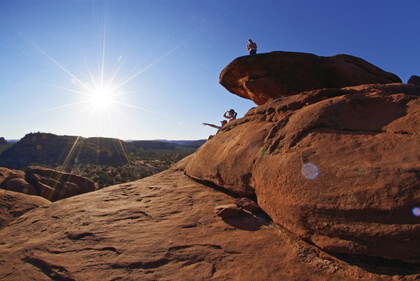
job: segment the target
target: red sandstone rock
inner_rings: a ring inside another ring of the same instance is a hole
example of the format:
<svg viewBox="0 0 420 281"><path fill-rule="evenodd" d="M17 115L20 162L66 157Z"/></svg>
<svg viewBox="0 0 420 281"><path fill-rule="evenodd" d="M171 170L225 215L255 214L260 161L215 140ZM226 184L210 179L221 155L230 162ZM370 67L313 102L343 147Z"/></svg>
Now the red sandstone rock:
<svg viewBox="0 0 420 281"><path fill-rule="evenodd" d="M420 85L420 77L415 75L412 75L409 79L407 83L411 84Z"/></svg>
<svg viewBox="0 0 420 281"><path fill-rule="evenodd" d="M269 101L264 105L250 110L243 118L230 122L211 140L201 146L186 166L186 174L197 179L212 182L242 196L256 195L260 206L273 220L304 239L312 242L326 251L367 256L376 256L413 263L420 263L420 217L413 216L412 209L420 204L420 183L419 179L420 163L420 87L406 84L368 85L337 89L316 90Z"/></svg>
<svg viewBox="0 0 420 281"><path fill-rule="evenodd" d="M0 186L2 189L23 193L30 195L38 195L38 193L36 189L24 179L22 178L12 176L5 179Z"/></svg>
<svg viewBox="0 0 420 281"><path fill-rule="evenodd" d="M19 170L14 170L2 167L0 167L0 184L2 183L5 178L12 176L23 178L24 178L24 172Z"/></svg>
<svg viewBox="0 0 420 281"><path fill-rule="evenodd" d="M240 57L231 62L221 73L219 82L229 91L244 98L253 100L258 105L264 104L268 99L296 94L304 91L328 88L341 88L351 86L366 84L376 84L401 83L401 79L392 73L386 72L362 59L348 55L338 55L330 57L322 57L307 53L285 52L272 52L269 53Z"/></svg>
<svg viewBox="0 0 420 281"><path fill-rule="evenodd" d="M255 213L261 211L261 208L255 202L248 198L238 198L236 199L235 200L235 204L240 208L248 211L252 213Z"/></svg>
<svg viewBox="0 0 420 281"><path fill-rule="evenodd" d="M84 193L94 191L96 188L94 182L84 177L57 171L41 167L31 166L26 169L25 179L34 186L35 186L39 193L39 195L51 201L54 201Z"/></svg>
<svg viewBox="0 0 420 281"><path fill-rule="evenodd" d="M222 217L226 218L235 217L239 216L241 213L241 209L234 204L227 204L223 205L219 205L215 207L215 211L216 215Z"/></svg>
<svg viewBox="0 0 420 281"><path fill-rule="evenodd" d="M46 206L52 203L47 200L37 196L32 196L23 194L16 192L4 190L0 189L0 229L8 225L11 221L25 213L31 210L40 206Z"/></svg>
<svg viewBox="0 0 420 281"><path fill-rule="evenodd" d="M179 171L171 170L134 182L106 188L52 203L49 207L38 208L22 215L0 231L0 278L7 280L236 280L286 280L291 281L312 280L325 281L335 280L358 281L363 280L388 281L395 280L394 274L406 281L414 281L420 274L411 272L398 263L398 268L381 267L371 268L372 262L359 267L337 259L313 246L295 238L282 228L271 225L262 224L259 218L246 214L239 217L223 219L214 215L214 204L222 205L233 201L232 197L192 180ZM361 265L360 259L353 259Z"/></svg>

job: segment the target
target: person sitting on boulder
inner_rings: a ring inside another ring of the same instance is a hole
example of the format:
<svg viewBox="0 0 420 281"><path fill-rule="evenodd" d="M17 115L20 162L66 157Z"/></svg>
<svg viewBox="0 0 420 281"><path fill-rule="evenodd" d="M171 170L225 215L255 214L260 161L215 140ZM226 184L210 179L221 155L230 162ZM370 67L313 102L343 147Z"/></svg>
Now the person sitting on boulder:
<svg viewBox="0 0 420 281"><path fill-rule="evenodd" d="M257 46L255 42L254 42L250 39L248 39L249 46L248 44L247 46L247 50L248 50L250 55L255 55L257 50Z"/></svg>
<svg viewBox="0 0 420 281"><path fill-rule="evenodd" d="M236 114L235 110L231 109L227 111L226 111L223 116L225 118L229 120L229 122L236 119L237 113Z"/></svg>

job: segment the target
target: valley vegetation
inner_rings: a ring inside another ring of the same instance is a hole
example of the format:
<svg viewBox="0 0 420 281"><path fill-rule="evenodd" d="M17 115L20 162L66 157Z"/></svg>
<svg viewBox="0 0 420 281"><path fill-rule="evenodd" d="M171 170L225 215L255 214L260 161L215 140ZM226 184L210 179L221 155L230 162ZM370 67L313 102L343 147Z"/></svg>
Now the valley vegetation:
<svg viewBox="0 0 420 281"><path fill-rule="evenodd" d="M15 144L5 144L0 146L0 166L9 168L24 170L27 166L36 165L86 177L94 181L98 188L133 181L158 173L167 169L173 164L185 157L195 152L205 140L193 141L125 141L109 138L85 138L74 136L60 136L48 133L38 133L29 133Z"/></svg>

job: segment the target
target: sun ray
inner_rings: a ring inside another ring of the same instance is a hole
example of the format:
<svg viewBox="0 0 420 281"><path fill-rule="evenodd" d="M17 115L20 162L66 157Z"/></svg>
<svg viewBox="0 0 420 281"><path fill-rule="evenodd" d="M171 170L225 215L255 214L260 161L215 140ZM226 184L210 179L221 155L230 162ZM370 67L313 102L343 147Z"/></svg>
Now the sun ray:
<svg viewBox="0 0 420 281"><path fill-rule="evenodd" d="M28 116L34 114L38 114L43 113L60 109L64 108L88 103L88 102L86 99L85 101L81 101L67 104L62 105L49 108L48 108L44 110L33 112L31 112L23 116Z"/></svg>
<svg viewBox="0 0 420 281"><path fill-rule="evenodd" d="M181 44L172 49L154 61L127 79L117 85L117 86L113 88L116 89L120 88L138 76L161 61L174 52L178 49L182 47L185 43L183 44L181 46Z"/></svg>
<svg viewBox="0 0 420 281"><path fill-rule="evenodd" d="M104 10L103 23L103 27L102 46L102 59L101 72L100 83L100 87L103 88L104 79L105 63L106 42L106 6Z"/></svg>
<svg viewBox="0 0 420 281"><path fill-rule="evenodd" d="M95 79L94 78L90 68L86 60L85 56L82 56L84 61L84 63L86 67L88 72L91 79L91 81L94 87L97 88L97 84Z"/></svg>
<svg viewBox="0 0 420 281"><path fill-rule="evenodd" d="M88 97L90 97L88 96L90 95L85 92L77 90L64 87L56 85L50 85L53 87L69 92L81 95Z"/></svg>
<svg viewBox="0 0 420 281"><path fill-rule="evenodd" d="M80 138L80 136L77 136L77 137L70 150L67 154L67 155L62 165L62 170L64 171L67 165L71 155L73 154L73 150L74 150Z"/></svg>
<svg viewBox="0 0 420 281"><path fill-rule="evenodd" d="M76 76L59 63L53 58L40 48L34 43L32 42L31 41L31 45L48 59L58 67L62 70L79 84L87 90L91 90L91 88L89 87L84 83Z"/></svg>

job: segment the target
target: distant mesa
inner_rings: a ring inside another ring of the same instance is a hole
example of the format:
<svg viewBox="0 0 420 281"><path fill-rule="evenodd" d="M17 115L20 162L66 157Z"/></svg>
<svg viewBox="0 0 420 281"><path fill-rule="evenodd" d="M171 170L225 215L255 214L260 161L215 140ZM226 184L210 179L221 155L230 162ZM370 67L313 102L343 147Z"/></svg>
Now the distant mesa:
<svg viewBox="0 0 420 281"><path fill-rule="evenodd" d="M31 165L42 165L55 166L75 164L122 165L127 164L129 160L127 156L129 153L141 150L159 149L166 150L172 150L183 147L188 148L197 148L205 141L186 141L181 143L165 141L136 141L126 142L119 139L95 137L96 138L86 138L75 136L60 136L48 133L29 133L18 142L0 154L0 166L7 167L13 169L23 169Z"/></svg>
<svg viewBox="0 0 420 281"><path fill-rule="evenodd" d="M73 174L65 173L41 167L31 166L26 169L25 174L24 174L3 168L0 169L4 173L8 172L9 176L4 178L0 183L0 187L1 189L23 193L30 195L37 195L49 200L50 201L54 201L93 191L96 189L95 183L87 178Z"/></svg>
<svg viewBox="0 0 420 281"><path fill-rule="evenodd" d="M276 52L240 57L236 59L226 66L220 75L219 82L229 91L241 97L254 101L257 105L261 105L273 98L297 94L304 91L327 88L340 88L365 84L378 84L401 83L401 79L394 74L385 71L362 59L357 57L343 54L330 57L323 57L312 54L292 52L284 52L276 51Z"/></svg>

